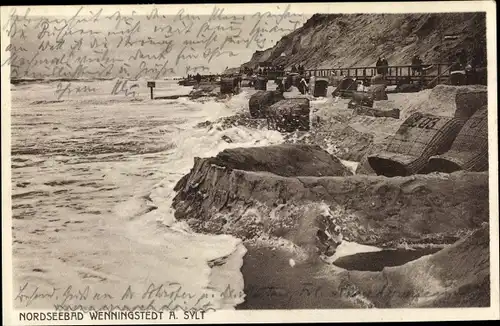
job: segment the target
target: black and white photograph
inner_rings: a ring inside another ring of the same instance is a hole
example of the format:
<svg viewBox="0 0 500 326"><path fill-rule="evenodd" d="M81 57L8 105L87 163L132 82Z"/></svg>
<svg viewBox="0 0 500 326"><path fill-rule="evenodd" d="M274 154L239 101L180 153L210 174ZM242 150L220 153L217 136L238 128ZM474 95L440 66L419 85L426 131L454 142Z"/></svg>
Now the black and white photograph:
<svg viewBox="0 0 500 326"><path fill-rule="evenodd" d="M315 3L63 6L2 7L2 194L3 272L4 324L15 325L249 322L352 321L404 320L498 319L498 201L496 39L495 2L486 1L394 3Z"/></svg>

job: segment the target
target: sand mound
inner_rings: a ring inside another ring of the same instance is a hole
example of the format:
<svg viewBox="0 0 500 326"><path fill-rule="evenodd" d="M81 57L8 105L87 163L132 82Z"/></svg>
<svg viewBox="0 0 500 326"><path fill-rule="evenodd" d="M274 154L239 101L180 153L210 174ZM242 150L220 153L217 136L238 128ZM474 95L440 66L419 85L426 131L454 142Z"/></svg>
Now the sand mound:
<svg viewBox="0 0 500 326"><path fill-rule="evenodd" d="M490 305L489 272L489 236L487 224L470 235L450 246L432 255L425 256L401 266L385 268L382 272L375 273L350 271L344 274L350 284L356 287L361 294L372 302L378 308L413 307L484 307Z"/></svg>
<svg viewBox="0 0 500 326"><path fill-rule="evenodd" d="M341 99L329 100L318 107L312 107L311 124L312 128L309 134L286 138L288 142L298 142L310 144L318 144L341 159L361 162L356 173L371 174L375 173L368 163L367 157L376 155L386 150L390 142L404 121L417 112L424 114L430 114L438 116L464 118L478 109L485 103L487 95L485 86L454 86L438 85L433 89L429 89L414 93L394 94L389 94L389 100L375 101L372 108L381 114L392 117L378 117L359 115L347 108L349 101ZM398 109L400 119L394 119Z"/></svg>
<svg viewBox="0 0 500 326"><path fill-rule="evenodd" d="M210 163L230 169L250 171L266 171L281 176L343 176L350 175L349 171L342 165L339 159L331 155L317 146L301 145L283 144L274 146L242 148L227 149L219 153Z"/></svg>
<svg viewBox="0 0 500 326"><path fill-rule="evenodd" d="M345 160L361 162L368 155L375 153L385 148L389 138L397 131L401 124L401 120L393 118L398 109L380 110L381 115L388 115L388 117L376 117L372 116L358 115L351 109L347 108L348 100L342 100L335 101L329 101L313 109L311 116L311 129L309 133L302 136L292 137L288 137L287 141L292 142L300 142L310 144L318 144L340 158Z"/></svg>
<svg viewBox="0 0 500 326"><path fill-rule="evenodd" d="M412 114L415 112L426 113L443 116L462 118L469 118L474 112L487 104L487 86L479 85L456 86L442 85L438 85L431 90L420 92L423 97L409 105L406 109L402 108L403 118ZM424 97L428 94L427 98Z"/></svg>
<svg viewBox="0 0 500 326"><path fill-rule="evenodd" d="M423 90L419 92L390 94L389 100L385 101L378 101L374 103L374 107L383 110L388 110L397 108L401 110L401 119L404 120L416 112L432 114L441 116L463 118L469 118L474 112L487 104L487 87L480 85L452 86L447 85L438 85L432 89Z"/></svg>
<svg viewBox="0 0 500 326"><path fill-rule="evenodd" d="M180 180L174 189L178 192L173 202L177 218L186 220L195 230L216 233L229 233L245 239L258 237L263 234L283 237L307 246L316 246L316 233L320 224L319 217L329 215L331 223L341 228L344 239L362 244L393 247L403 243L453 243L463 231L471 229L488 220L488 173L457 173L445 177L434 174L392 179L376 176L319 177L299 175L318 175L318 171L330 170L335 175L347 175L346 171L339 166L333 168L328 166L334 161L318 148L302 147L288 147L280 145L271 147L236 149L225 153L218 158L196 159L192 171ZM300 157L311 157L310 161L298 161ZM311 151L307 156L304 151Z"/></svg>
<svg viewBox="0 0 500 326"><path fill-rule="evenodd" d="M398 109L386 110L381 110L375 109L371 107L361 106L357 106L353 109L353 113L357 115L362 115L369 116L377 118L386 117L388 118L399 119L400 115L400 110Z"/></svg>

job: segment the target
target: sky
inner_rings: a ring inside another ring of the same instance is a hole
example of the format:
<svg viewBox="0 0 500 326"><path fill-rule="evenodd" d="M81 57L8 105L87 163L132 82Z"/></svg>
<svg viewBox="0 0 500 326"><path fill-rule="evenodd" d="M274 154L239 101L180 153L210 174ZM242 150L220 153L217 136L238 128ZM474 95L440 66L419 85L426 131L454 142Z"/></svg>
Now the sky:
<svg viewBox="0 0 500 326"><path fill-rule="evenodd" d="M171 76L182 76L198 72L205 74L222 72L226 68L236 67L249 60L256 50L264 50L273 46L285 35L302 26L311 15L291 14L286 7L279 15L257 12L246 15L228 15L221 9L214 7L211 15L190 15L183 8L175 13L161 14L153 8L147 15L123 15L118 11L114 12L77 8L69 16L33 16L30 11L18 10L2 27L10 37L11 43L4 48L11 53L2 61L2 65L11 64L11 77L26 78L111 78L120 77L134 79L145 77L161 79Z"/></svg>

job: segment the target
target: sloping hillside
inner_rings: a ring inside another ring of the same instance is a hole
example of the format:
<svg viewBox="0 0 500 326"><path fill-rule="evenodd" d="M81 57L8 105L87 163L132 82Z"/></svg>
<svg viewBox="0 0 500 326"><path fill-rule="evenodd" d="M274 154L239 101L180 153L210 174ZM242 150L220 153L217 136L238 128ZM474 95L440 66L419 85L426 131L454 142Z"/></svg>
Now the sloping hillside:
<svg viewBox="0 0 500 326"><path fill-rule="evenodd" d="M294 64L303 64L306 69L363 66L374 66L379 56L386 56L390 65L402 65L411 64L412 57L418 53L425 63L449 62L457 51L465 48L469 55L469 61L483 67L486 61L486 13L441 13L439 14L315 14L300 28L283 38L273 47L264 51L255 52L250 62L244 64L252 67L260 62L270 61L274 64L284 64L286 68Z"/></svg>

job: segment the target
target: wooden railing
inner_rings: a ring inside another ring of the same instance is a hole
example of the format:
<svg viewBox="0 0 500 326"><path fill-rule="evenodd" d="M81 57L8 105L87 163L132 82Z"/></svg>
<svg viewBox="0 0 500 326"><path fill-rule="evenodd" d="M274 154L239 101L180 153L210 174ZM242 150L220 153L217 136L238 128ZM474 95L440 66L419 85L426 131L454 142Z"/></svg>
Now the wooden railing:
<svg viewBox="0 0 500 326"><path fill-rule="evenodd" d="M418 80L425 82L433 81L436 78L438 83L443 79L447 79L449 75L449 69L450 64L446 63L439 63L435 64L422 65L424 69L420 72L416 72L413 65L405 65L381 67L375 67L371 66L367 67L358 67L322 69L313 69L305 70L305 76L311 76L322 77L339 76L350 77L369 82L370 79L377 74L377 70L383 68L387 69L386 78L391 84L397 84L401 81L407 81L412 82Z"/></svg>

